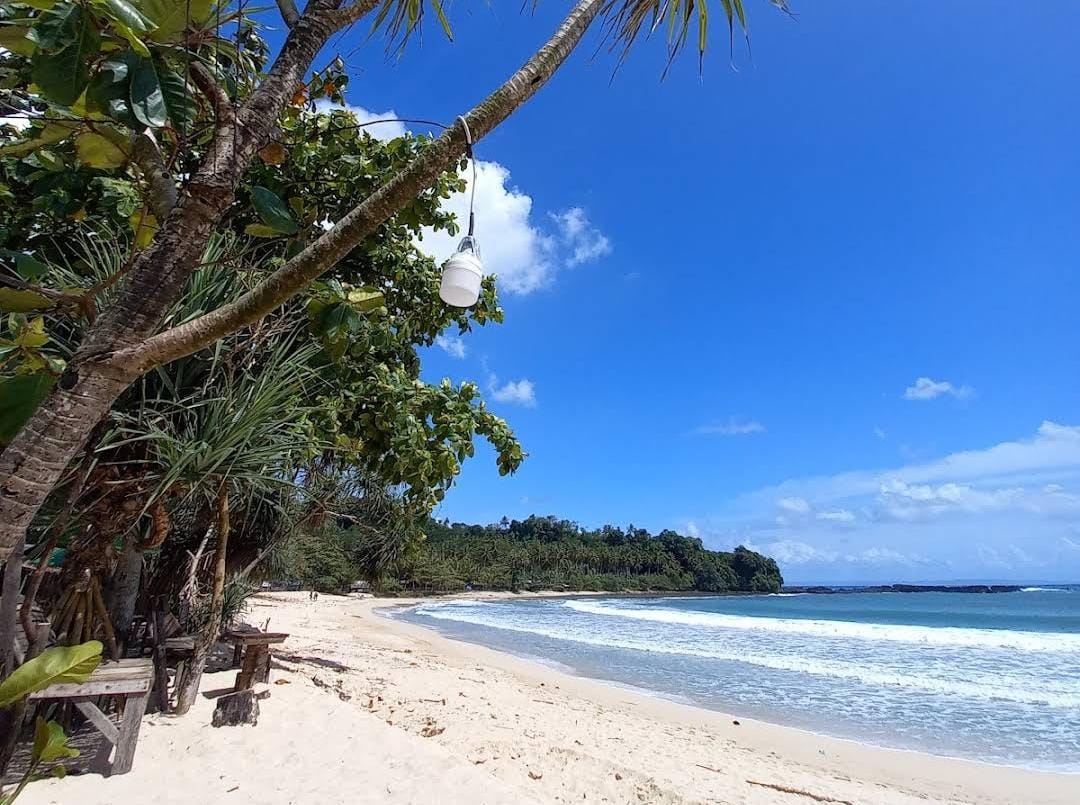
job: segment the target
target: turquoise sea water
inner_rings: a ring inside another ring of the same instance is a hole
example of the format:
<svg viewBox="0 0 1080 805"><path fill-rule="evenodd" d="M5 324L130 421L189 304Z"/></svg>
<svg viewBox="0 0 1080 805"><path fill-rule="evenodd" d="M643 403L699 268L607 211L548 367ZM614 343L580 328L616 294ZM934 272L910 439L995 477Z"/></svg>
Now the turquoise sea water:
<svg viewBox="0 0 1080 805"><path fill-rule="evenodd" d="M1058 587L997 594L901 593L798 594L726 597L589 598L425 603L398 616L437 628L449 636L563 666L580 675L635 686L705 707L880 745L1012 765L1080 773L1080 587Z"/></svg>

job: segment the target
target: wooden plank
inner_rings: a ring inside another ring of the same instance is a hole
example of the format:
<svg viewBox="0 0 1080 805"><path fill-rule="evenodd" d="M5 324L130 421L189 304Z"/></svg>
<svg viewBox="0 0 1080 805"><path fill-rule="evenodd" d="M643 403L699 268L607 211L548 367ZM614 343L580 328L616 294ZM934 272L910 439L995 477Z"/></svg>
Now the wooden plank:
<svg viewBox="0 0 1080 805"><path fill-rule="evenodd" d="M194 636L187 636L182 636L167 638L165 642L166 649L171 652L176 651L193 651L195 641Z"/></svg>
<svg viewBox="0 0 1080 805"><path fill-rule="evenodd" d="M90 697L106 695L130 695L150 692L152 681L151 677L135 679L121 679L102 681L90 681L80 684L68 684L54 685L44 690L33 693L28 698L32 701L54 699L64 699Z"/></svg>
<svg viewBox="0 0 1080 805"><path fill-rule="evenodd" d="M149 691L144 695L126 699L124 714L119 729L119 736L111 768L111 774L123 774L129 772L132 766L142 718L145 712L149 696Z"/></svg>
<svg viewBox="0 0 1080 805"><path fill-rule="evenodd" d="M248 633L226 632L224 636L228 642L245 646L251 645L270 644L275 644L283 642L290 636L286 633Z"/></svg>
<svg viewBox="0 0 1080 805"><path fill-rule="evenodd" d="M87 701L79 700L74 703L76 708L87 717L90 721L104 736L109 743L114 745L118 742L119 731L116 725L91 701Z"/></svg>
<svg viewBox="0 0 1080 805"><path fill-rule="evenodd" d="M166 664L166 641L164 637L163 618L161 611L157 610L153 613L154 631L153 656L155 679L156 700L158 708L161 712L169 712L169 704L168 679Z"/></svg>

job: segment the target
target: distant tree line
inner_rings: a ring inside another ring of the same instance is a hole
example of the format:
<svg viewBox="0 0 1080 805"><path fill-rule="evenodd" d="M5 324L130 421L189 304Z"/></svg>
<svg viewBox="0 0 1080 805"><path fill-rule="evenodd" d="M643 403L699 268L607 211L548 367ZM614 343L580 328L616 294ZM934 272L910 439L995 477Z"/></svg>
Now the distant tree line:
<svg viewBox="0 0 1080 805"><path fill-rule="evenodd" d="M385 591L439 592L461 590L470 585L475 589L496 590L539 589L609 591L777 592L784 582L775 560L741 546L731 551L715 551L705 548L700 539L665 530L655 535L642 528L610 526L589 530L571 521L550 516L531 516L524 520L503 520L493 525L473 525L430 520L424 529L427 538L422 545L400 558L376 584Z"/></svg>

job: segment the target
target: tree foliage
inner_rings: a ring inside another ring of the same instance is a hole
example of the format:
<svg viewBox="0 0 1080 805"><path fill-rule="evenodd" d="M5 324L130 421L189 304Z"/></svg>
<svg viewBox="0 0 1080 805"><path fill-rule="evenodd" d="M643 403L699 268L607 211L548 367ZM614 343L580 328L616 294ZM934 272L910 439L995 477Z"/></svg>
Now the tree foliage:
<svg viewBox="0 0 1080 805"><path fill-rule="evenodd" d="M666 530L654 535L642 528L609 526L590 530L562 518L532 516L522 521L504 519L499 523L486 526L430 521L425 528L427 538L421 549L399 562L384 579L384 588L442 592L460 590L470 584L477 589L632 590L727 592L777 592L784 583L776 561L741 546L730 552L708 550L699 539Z"/></svg>

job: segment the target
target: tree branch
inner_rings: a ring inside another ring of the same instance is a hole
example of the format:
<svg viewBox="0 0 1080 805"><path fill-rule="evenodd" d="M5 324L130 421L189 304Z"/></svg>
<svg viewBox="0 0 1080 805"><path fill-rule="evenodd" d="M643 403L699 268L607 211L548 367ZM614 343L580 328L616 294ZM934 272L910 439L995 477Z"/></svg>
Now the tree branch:
<svg viewBox="0 0 1080 805"><path fill-rule="evenodd" d="M132 137L132 158L145 177L149 190L149 204L157 221L164 221L177 202L177 189L172 177L167 170L159 144L149 128Z"/></svg>
<svg viewBox="0 0 1080 805"><path fill-rule="evenodd" d="M352 4L343 9L338 12L338 23L339 27L344 27L353 23L359 20L378 5L379 0L355 0Z"/></svg>
<svg viewBox="0 0 1080 805"><path fill-rule="evenodd" d="M115 359L142 372L208 346L228 334L259 319L278 307L343 258L347 253L435 181L442 172L450 169L466 150L464 127L459 122L442 134L399 173L346 214L330 231L323 235L246 294L235 301L115 354ZM475 141L488 134L528 100L543 86L566 60L604 5L605 0L580 0L552 37L509 79L465 116Z"/></svg>
<svg viewBox="0 0 1080 805"><path fill-rule="evenodd" d="M208 69L200 62L193 60L190 64L190 73L192 80L198 88L210 102L214 110L218 126L230 124L235 120L235 111L227 94Z"/></svg>
<svg viewBox="0 0 1080 805"><path fill-rule="evenodd" d="M300 16L293 0L277 0L277 4L282 17L288 27L293 28L299 20Z"/></svg>

